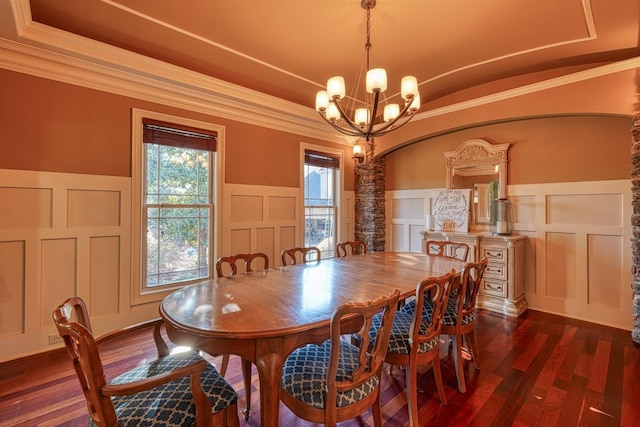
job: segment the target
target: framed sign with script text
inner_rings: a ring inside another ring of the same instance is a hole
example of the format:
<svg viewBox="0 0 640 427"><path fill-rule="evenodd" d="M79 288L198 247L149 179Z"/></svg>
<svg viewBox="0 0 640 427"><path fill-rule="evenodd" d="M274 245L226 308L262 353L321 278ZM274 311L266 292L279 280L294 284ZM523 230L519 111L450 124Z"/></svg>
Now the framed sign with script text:
<svg viewBox="0 0 640 427"><path fill-rule="evenodd" d="M432 212L435 220L435 230L446 231L468 232L469 226L471 189L445 189L438 192L435 199Z"/></svg>

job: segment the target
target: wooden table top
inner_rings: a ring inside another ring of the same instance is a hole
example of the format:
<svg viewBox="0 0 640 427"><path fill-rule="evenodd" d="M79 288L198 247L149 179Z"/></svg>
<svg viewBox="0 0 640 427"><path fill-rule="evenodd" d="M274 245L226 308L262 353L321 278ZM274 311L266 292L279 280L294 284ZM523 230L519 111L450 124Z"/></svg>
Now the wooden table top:
<svg viewBox="0 0 640 427"><path fill-rule="evenodd" d="M251 339L282 336L328 323L334 309L347 301L366 301L391 292L397 287L403 298L414 295L417 284L423 278L442 275L452 270L461 271L465 263L460 260L415 253L380 252L340 258L324 259L317 263L300 264L205 281L185 287L166 297L159 308L163 318L169 323L190 334L215 338Z"/></svg>

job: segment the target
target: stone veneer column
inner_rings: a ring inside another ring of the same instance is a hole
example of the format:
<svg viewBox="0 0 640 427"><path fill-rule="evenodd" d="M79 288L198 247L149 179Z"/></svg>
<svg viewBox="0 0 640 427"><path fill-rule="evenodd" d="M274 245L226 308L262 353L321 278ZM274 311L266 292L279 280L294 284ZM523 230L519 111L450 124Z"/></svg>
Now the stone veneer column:
<svg viewBox="0 0 640 427"><path fill-rule="evenodd" d="M368 252L384 251L386 235L385 227L386 223L385 210L385 189L386 165L384 157L374 157L374 144L372 140L371 144L362 143L365 153L365 162L354 167L355 179L355 239L364 241Z"/></svg>
<svg viewBox="0 0 640 427"><path fill-rule="evenodd" d="M632 220L632 269L633 281L632 285L633 293L633 322L632 339L636 344L640 344L640 115L635 115L632 121L632 143L631 154L632 170L631 174L632 190L632 203L633 207Z"/></svg>

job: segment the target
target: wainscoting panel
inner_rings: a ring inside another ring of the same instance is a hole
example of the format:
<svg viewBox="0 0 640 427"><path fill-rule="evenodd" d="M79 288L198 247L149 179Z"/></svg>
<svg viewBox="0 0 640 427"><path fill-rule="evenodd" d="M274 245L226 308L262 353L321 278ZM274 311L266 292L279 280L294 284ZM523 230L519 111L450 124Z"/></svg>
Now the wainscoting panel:
<svg viewBox="0 0 640 427"><path fill-rule="evenodd" d="M407 236L405 236L404 230L409 227L406 227L402 224L391 224L390 227L392 230L391 234L388 237L387 243L391 243L391 248L402 248L410 246L407 242Z"/></svg>
<svg viewBox="0 0 640 427"><path fill-rule="evenodd" d="M596 235L587 235L588 274L587 303L594 306L601 305L607 308L622 310L627 302L623 296L623 288L616 286L611 286L611 284L624 283L624 278L621 270L616 268L614 262L621 263L624 252L622 237L618 236Z"/></svg>
<svg viewBox="0 0 640 427"><path fill-rule="evenodd" d="M8 230L15 229L44 229L52 227L53 211L53 191L49 188L32 188L10 187L11 183L7 183L0 184L0 204L3 208L0 211L0 229Z"/></svg>
<svg viewBox="0 0 640 427"><path fill-rule="evenodd" d="M50 316L53 308L70 296L79 295L88 304L94 333L98 335L158 316L158 304L165 293L147 294L135 299L139 279L132 269L132 178L10 170L0 170L0 245L0 362L62 346ZM269 255L272 267L281 265L280 252L283 248L303 245L302 189L224 184L219 199L217 238L212 259L224 254L263 251ZM344 192L340 207L338 240L354 239L354 191Z"/></svg>
<svg viewBox="0 0 640 427"><path fill-rule="evenodd" d="M536 288L527 287L527 300L531 308L630 330L632 326L631 259L631 186L628 180L509 186L508 194L516 202L523 197L534 200L537 223L526 225L526 229L535 231Z"/></svg>
<svg viewBox="0 0 640 427"><path fill-rule="evenodd" d="M255 250L251 250L252 234L252 230L249 228L237 228L229 231L231 244L228 252L222 251L218 256L228 256L239 253L246 253L257 252L257 245Z"/></svg>
<svg viewBox="0 0 640 427"><path fill-rule="evenodd" d="M99 335L123 326L133 324L157 316L157 304L141 305L133 309L130 298L130 258L131 178L10 170L0 170L0 248L0 361L61 346L51 317L53 309L67 298L76 295L82 297L88 305L94 332Z"/></svg>
<svg viewBox="0 0 640 427"><path fill-rule="evenodd" d="M430 214L432 205L438 189L427 189L425 190L402 190L386 192L385 196L386 202L385 207L387 214L387 227L386 231L387 239L387 249L395 251L423 252L421 231L425 230L426 215Z"/></svg>
<svg viewBox="0 0 640 427"><path fill-rule="evenodd" d="M77 244L77 240L73 238L64 238L62 239L50 239L41 241L41 257L42 273L40 283L41 300L40 311L40 327L45 329L51 325L51 314L56 306L69 297L75 295L79 295L77 280L77 270L76 268L78 255Z"/></svg>
<svg viewBox="0 0 640 427"><path fill-rule="evenodd" d="M352 190L352 192L345 192L344 197L345 203L343 203L343 207L342 212L343 225L341 228L341 233L342 237L340 240L355 240L355 194Z"/></svg>
<svg viewBox="0 0 640 427"><path fill-rule="evenodd" d="M296 219L296 205L297 199L294 197L269 197L269 219L272 221L292 221Z"/></svg>
<svg viewBox="0 0 640 427"><path fill-rule="evenodd" d="M564 233L550 232L546 234L546 279L545 296L565 300L576 300L576 276L577 272L576 257L576 238L575 234L569 233Z"/></svg>
<svg viewBox="0 0 640 427"><path fill-rule="evenodd" d="M25 300L25 241L6 241L0 243L0 343L3 338L25 333L25 309L26 305Z"/></svg>
<svg viewBox="0 0 640 427"><path fill-rule="evenodd" d="M268 257L270 261L270 265L281 265L276 261L278 261L280 250L276 251L278 256L276 256L275 244L276 238L276 227L260 227L256 229L257 245L257 251L260 252L265 253ZM278 235L280 235L280 230L278 230Z"/></svg>
<svg viewBox="0 0 640 427"><path fill-rule="evenodd" d="M226 256L243 252L265 252L269 257L271 267L281 266L281 251L287 248L304 245L304 221L301 189L288 187L273 187L232 184L225 184L222 205L222 240L217 256ZM355 221L354 198L353 192L345 192L341 203L338 240L352 239Z"/></svg>
<svg viewBox="0 0 640 427"><path fill-rule="evenodd" d="M549 195L547 198L547 224L577 224L600 225L610 225L621 226L622 214L622 195L618 194L563 194L561 195Z"/></svg>
<svg viewBox="0 0 640 427"><path fill-rule="evenodd" d="M296 188L253 186L233 184L225 184L222 205L222 224L224 224L222 245L219 249L217 256L227 256L240 253L264 252L269 258L271 267L281 265L280 255L281 250L292 245L292 237L294 237L294 244L298 244L299 234L302 219L296 216L300 190Z"/></svg>
<svg viewBox="0 0 640 427"><path fill-rule="evenodd" d="M236 223L247 222L262 221L263 215L264 200L262 196L242 195L235 195L230 197L231 211L231 220Z"/></svg>
<svg viewBox="0 0 640 427"><path fill-rule="evenodd" d="M90 240L90 257L89 261L90 269L90 285L91 305L94 309L92 314L97 317L110 315L114 316L118 314L119 290L121 290L118 264L120 257L119 252L120 244L120 240L119 236L106 236L102 237L92 237Z"/></svg>
<svg viewBox="0 0 640 427"><path fill-rule="evenodd" d="M280 228L280 243L283 248L292 248L296 246L296 227L287 227L285 226ZM277 258L281 258L279 254L277 254Z"/></svg>
<svg viewBox="0 0 640 427"><path fill-rule="evenodd" d="M515 233L529 236L525 252L525 288L527 301L530 308L629 330L632 330L631 255L631 183L627 180L519 185L509 185L507 193L513 205ZM424 215L428 215L436 189L387 191L387 212L391 213L387 220L387 241L391 243L390 250L416 251L413 240L416 230L425 225ZM412 206L414 213L406 213L406 206ZM415 202L419 197L424 203Z"/></svg>
<svg viewBox="0 0 640 427"><path fill-rule="evenodd" d="M116 226L120 226L120 211L121 213L120 193L116 191L98 191L76 190L70 190L68 193L68 227L87 227Z"/></svg>

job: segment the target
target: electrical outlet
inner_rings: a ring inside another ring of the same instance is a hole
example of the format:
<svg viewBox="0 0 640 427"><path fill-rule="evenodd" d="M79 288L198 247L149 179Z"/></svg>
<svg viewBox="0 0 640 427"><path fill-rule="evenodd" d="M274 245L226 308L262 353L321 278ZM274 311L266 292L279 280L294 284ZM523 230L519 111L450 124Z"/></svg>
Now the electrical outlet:
<svg viewBox="0 0 640 427"><path fill-rule="evenodd" d="M49 345L60 343L63 341L62 337L56 334L52 334L54 335L49 335Z"/></svg>

